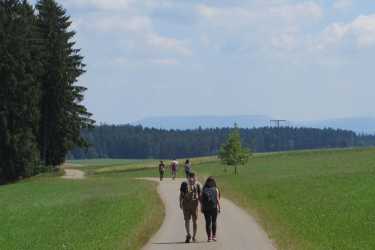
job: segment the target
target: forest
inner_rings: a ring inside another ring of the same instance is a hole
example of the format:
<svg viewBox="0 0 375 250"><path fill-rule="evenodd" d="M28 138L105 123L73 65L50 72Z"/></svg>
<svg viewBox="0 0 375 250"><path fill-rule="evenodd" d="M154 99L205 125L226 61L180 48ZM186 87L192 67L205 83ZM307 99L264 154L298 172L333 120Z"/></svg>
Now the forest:
<svg viewBox="0 0 375 250"><path fill-rule="evenodd" d="M83 147L87 144L80 135L82 129L91 127L94 123L89 112L81 103L83 99L86 88L76 84L77 80L85 71L85 65L79 49L75 48L75 34L71 27L72 23L64 8L53 0L39 0L34 7L26 1L12 0L0 0L0 160L0 183L9 182L32 176L60 165L64 162L67 152L77 146Z"/></svg>
<svg viewBox="0 0 375 250"><path fill-rule="evenodd" d="M83 130L82 135L90 144L89 149L81 149L77 148L68 153L68 159L97 158L128 158L133 159L154 158L167 159L185 157L191 157L215 155L217 154L221 146L226 140L232 128L221 128L186 130L166 130L151 128L145 128L141 126L123 125L100 125L91 130ZM311 149L334 148L363 147L375 145L375 137L368 135L358 135L352 131L332 129L328 128L324 129L286 127L264 127L262 128L241 128L240 131L243 145L248 148L253 152L268 152Z"/></svg>

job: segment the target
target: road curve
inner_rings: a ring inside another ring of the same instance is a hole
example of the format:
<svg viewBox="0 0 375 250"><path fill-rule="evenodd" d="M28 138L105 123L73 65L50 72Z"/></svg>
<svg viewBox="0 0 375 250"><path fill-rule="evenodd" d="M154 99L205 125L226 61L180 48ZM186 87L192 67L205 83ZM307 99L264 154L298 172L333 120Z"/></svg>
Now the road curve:
<svg viewBox="0 0 375 250"><path fill-rule="evenodd" d="M85 177L85 175L83 171L76 169L71 169L65 168L67 169L64 169L65 174L61 177L64 179L77 180L84 179Z"/></svg>
<svg viewBox="0 0 375 250"><path fill-rule="evenodd" d="M186 249L193 250L276 250L275 246L262 229L250 215L227 199L222 199L222 213L219 215L218 222L217 242L207 243L207 240L204 228L204 219L202 215L199 216L197 243L193 243L187 244L183 243L185 239L184 223L182 213L178 205L178 198L180 183L184 180L180 179L173 180L167 179L159 183L159 190L160 195L165 205L166 213L165 219L159 231L148 243L142 250L182 250ZM157 179L150 178L147 180L158 181Z"/></svg>

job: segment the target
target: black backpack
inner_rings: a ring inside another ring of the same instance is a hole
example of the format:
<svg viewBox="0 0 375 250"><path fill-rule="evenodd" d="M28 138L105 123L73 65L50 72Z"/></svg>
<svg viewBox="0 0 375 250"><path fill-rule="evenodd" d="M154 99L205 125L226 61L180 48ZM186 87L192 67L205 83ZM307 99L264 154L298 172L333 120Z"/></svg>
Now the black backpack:
<svg viewBox="0 0 375 250"><path fill-rule="evenodd" d="M211 187L209 188L207 187L203 189L202 196L202 200L203 210L207 211L208 210L212 210L217 209L218 199L218 195L217 188L215 187Z"/></svg>
<svg viewBox="0 0 375 250"><path fill-rule="evenodd" d="M188 191L188 183L186 182L182 182L180 188L180 192L183 193L187 193Z"/></svg>

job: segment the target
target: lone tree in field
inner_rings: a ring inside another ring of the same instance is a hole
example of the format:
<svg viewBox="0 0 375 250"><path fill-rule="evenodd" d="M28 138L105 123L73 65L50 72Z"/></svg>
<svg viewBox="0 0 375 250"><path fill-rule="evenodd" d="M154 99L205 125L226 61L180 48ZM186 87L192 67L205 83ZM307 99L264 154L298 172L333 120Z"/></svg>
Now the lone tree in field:
<svg viewBox="0 0 375 250"><path fill-rule="evenodd" d="M238 173L238 166L242 166L245 165L248 161L251 154L251 152L246 148L242 147L241 143L241 139L240 132L236 124L235 127L231 132L226 143L222 145L222 146L219 153L219 157L222 161L225 164L229 166L233 166L235 170L235 174L237 175Z"/></svg>

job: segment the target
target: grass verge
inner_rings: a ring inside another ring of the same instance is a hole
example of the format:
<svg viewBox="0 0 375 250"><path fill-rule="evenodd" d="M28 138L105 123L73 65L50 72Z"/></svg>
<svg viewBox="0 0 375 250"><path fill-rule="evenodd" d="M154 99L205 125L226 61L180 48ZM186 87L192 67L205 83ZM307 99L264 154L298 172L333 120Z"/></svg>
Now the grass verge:
<svg viewBox="0 0 375 250"><path fill-rule="evenodd" d="M96 176L77 181L64 180L53 177L39 177L15 184L0 187L0 201L1 205L0 216L1 226L0 243L1 249L36 249L118 249L131 250L140 249L149 238L159 227L164 217L162 204L156 191L154 183L130 179L123 176Z"/></svg>

